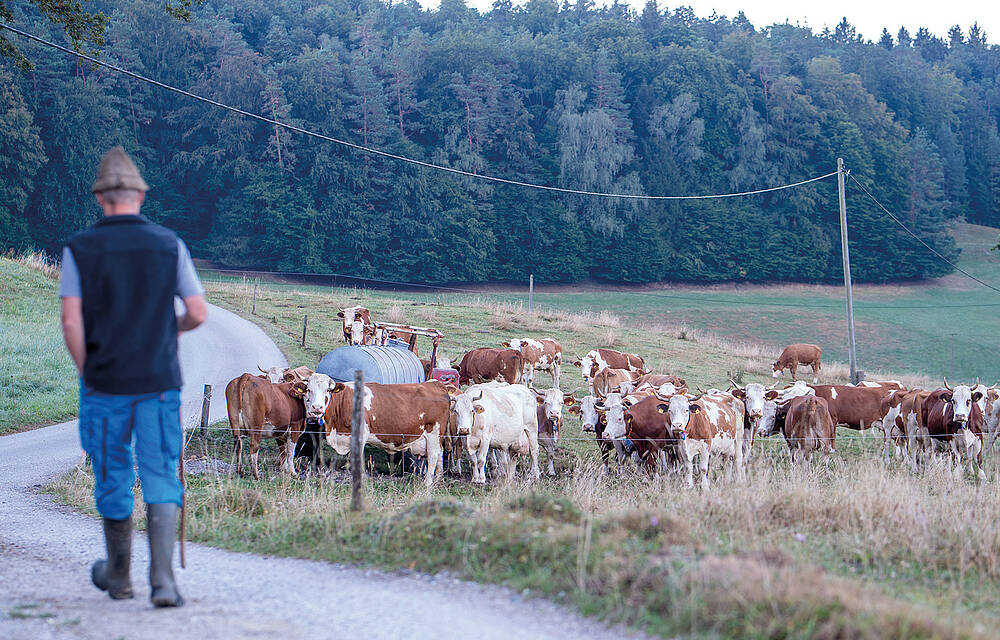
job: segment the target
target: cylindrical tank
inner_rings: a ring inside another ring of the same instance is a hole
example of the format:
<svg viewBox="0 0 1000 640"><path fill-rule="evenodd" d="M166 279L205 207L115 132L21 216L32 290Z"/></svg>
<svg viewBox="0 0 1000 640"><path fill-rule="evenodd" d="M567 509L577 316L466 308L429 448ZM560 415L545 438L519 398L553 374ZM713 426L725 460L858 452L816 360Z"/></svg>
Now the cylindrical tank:
<svg viewBox="0 0 1000 640"><path fill-rule="evenodd" d="M390 343L400 341L391 341L387 346L344 346L327 353L318 364L315 372L326 374L336 381L343 382L352 382L355 377L355 370L363 370L365 382L388 384L416 383L424 380L424 372L422 364L415 354L408 350L404 342L402 347Z"/></svg>

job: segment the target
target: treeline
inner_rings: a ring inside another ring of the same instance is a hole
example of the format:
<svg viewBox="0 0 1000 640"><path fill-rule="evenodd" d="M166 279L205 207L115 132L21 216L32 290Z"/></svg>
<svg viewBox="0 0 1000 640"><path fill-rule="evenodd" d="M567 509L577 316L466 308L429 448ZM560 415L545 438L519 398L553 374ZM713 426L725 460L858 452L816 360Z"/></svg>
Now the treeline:
<svg viewBox="0 0 1000 640"><path fill-rule="evenodd" d="M110 17L102 56L129 69L231 105L348 141L471 172L591 191L655 195L720 194L789 183L834 171L837 157L919 236L949 258L958 255L947 226L955 218L1000 226L1000 51L978 27L952 29L946 41L922 30L864 38L845 20L832 32L785 24L757 28L744 17L697 17L690 8L665 9L651 0L640 14L618 3L597 10L591 1L530 0L523 6L500 0L483 16L460 0L443 0L439 11L423 11L414 0L391 4L335 0L206 0L185 24L168 16L158 0L92 4ZM197 256L231 267L338 273L434 283L535 277L542 281L775 280L826 281L841 278L836 187L833 179L770 194L721 200L649 201L568 196L463 178L367 154L269 126L78 61L51 49L12 38L36 68L24 73L9 57L0 61L0 246L57 249L71 233L92 223L100 214L88 192L101 152L118 143L134 154L151 188L143 212L180 232ZM853 186L848 195L853 272L858 281L940 276L950 269L900 230ZM14 8L15 25L60 42L67 37L42 17Z"/></svg>

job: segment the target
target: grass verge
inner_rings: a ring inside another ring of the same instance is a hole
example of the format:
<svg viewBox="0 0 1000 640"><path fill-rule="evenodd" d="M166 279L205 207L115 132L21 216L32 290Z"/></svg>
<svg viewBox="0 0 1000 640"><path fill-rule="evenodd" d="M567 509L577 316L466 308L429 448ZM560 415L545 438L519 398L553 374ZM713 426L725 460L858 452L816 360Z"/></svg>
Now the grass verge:
<svg viewBox="0 0 1000 640"><path fill-rule="evenodd" d="M0 257L0 351L3 355L0 359L0 435L60 422L74 417L78 409L78 380L75 369L63 344L60 322L60 302L58 296L58 269L41 256L35 254L14 258Z"/></svg>

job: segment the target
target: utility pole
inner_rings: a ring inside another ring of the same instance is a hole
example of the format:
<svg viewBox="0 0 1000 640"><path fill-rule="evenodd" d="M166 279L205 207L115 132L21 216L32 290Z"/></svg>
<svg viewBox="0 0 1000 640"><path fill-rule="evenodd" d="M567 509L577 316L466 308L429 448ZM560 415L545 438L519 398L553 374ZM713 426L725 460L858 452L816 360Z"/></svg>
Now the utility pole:
<svg viewBox="0 0 1000 640"><path fill-rule="evenodd" d="M851 277L847 227L845 185L846 175L842 158L837 158L837 167L838 189L844 279L848 327L850 379L852 384L858 384L860 380L858 375L853 307L852 279Z"/></svg>

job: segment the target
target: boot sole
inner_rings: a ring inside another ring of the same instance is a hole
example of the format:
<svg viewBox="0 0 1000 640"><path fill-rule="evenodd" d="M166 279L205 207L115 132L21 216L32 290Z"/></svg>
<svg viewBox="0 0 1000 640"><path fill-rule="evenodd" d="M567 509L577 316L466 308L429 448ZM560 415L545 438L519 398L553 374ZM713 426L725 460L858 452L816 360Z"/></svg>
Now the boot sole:
<svg viewBox="0 0 1000 640"><path fill-rule="evenodd" d="M183 598L178 594L174 597L159 595L155 595L151 596L151 601L154 606L158 608L178 607L183 606L184 602Z"/></svg>
<svg viewBox="0 0 1000 640"><path fill-rule="evenodd" d="M134 598L134 593L130 583L125 587L112 589L102 583L98 577L98 572L105 566L103 561L98 560L92 565L91 576L93 584L102 591L106 591L111 599L119 600L130 599Z"/></svg>

